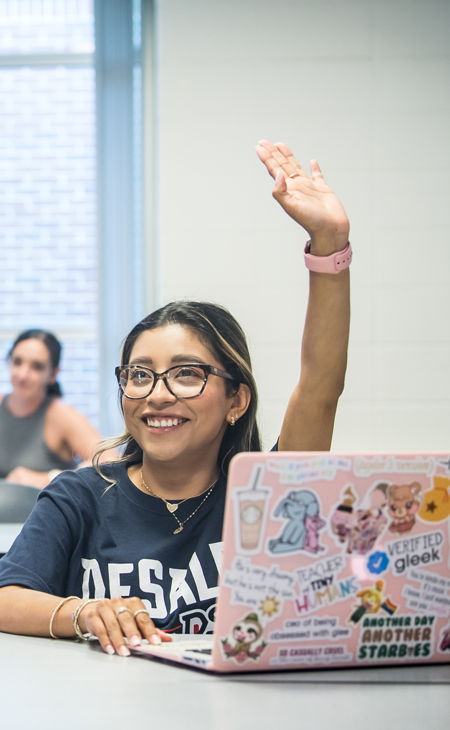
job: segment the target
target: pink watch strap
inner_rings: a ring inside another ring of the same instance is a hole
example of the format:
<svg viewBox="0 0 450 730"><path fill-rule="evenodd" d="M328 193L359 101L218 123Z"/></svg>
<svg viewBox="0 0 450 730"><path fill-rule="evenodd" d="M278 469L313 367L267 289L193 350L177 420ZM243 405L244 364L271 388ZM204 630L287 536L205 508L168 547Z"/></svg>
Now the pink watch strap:
<svg viewBox="0 0 450 730"><path fill-rule="evenodd" d="M309 253L310 241L308 241L305 247L304 256L306 267L310 270L319 273L337 274L349 267L352 260L352 251L350 243L349 241L346 247L341 251L328 256L315 256Z"/></svg>

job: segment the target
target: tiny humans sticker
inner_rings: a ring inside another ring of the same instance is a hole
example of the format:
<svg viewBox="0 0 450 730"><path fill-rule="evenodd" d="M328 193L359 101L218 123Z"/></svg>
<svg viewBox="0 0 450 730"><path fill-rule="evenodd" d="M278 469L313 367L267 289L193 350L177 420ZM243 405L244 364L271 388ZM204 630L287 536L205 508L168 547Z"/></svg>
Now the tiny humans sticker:
<svg viewBox="0 0 450 730"><path fill-rule="evenodd" d="M298 617L335 603L347 600L357 593L360 587L356 576L352 575L342 579L337 578L346 566L346 560L344 556L337 555L327 559L321 560L307 567L297 570L298 581L302 592L301 597L297 597L293 603Z"/></svg>

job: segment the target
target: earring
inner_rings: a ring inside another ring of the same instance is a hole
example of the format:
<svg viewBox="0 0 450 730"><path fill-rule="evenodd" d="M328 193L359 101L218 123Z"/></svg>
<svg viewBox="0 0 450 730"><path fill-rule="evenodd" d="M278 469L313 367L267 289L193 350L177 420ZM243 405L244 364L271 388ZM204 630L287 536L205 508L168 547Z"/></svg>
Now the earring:
<svg viewBox="0 0 450 730"><path fill-rule="evenodd" d="M237 420L233 414L232 413L230 420L230 424L231 426L235 426L236 420Z"/></svg>

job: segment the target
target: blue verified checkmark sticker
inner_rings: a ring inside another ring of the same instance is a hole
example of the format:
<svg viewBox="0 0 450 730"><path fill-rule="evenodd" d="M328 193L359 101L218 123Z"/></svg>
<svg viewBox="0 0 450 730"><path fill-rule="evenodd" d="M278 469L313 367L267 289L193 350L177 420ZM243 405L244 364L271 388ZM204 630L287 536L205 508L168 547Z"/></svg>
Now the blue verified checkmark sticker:
<svg viewBox="0 0 450 730"><path fill-rule="evenodd" d="M385 552L377 551L370 556L368 560L367 567L370 573L375 574L380 574L386 571L389 564L389 560L388 556Z"/></svg>

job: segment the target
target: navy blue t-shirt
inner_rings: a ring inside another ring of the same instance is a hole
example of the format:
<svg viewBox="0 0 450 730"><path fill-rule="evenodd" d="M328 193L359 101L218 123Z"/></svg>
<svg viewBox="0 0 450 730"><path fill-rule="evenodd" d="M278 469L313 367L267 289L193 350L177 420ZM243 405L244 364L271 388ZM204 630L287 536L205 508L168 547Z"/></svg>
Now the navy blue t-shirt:
<svg viewBox="0 0 450 730"><path fill-rule="evenodd" d="M184 633L212 633L222 553L222 532L227 478L221 475L207 499L203 502L205 495L186 500L177 508L177 516L181 523L194 513L185 523L181 532L174 534L179 525L163 501L139 490L127 476L127 463L102 465L102 472L117 483L112 487L92 467L62 473L41 492L34 509L8 553L0 561L0 586L17 585L62 597L73 595L88 598L140 597L156 626L166 631Z"/></svg>
<svg viewBox="0 0 450 730"><path fill-rule="evenodd" d="M222 530L226 484L225 476L220 476L210 495L177 535L172 534L179 524L161 499L145 494L136 487L127 476L127 463L103 465L101 471L118 482L105 492L109 484L91 467L73 472L64 472L40 493L36 506L7 555L0 560L0 587L13 584L60 596L76 595L86 598L138 597L142 599L155 625L164 630L186 633L212 633L219 571L222 552ZM201 504L205 494L185 502L178 507L177 515L181 523Z"/></svg>

